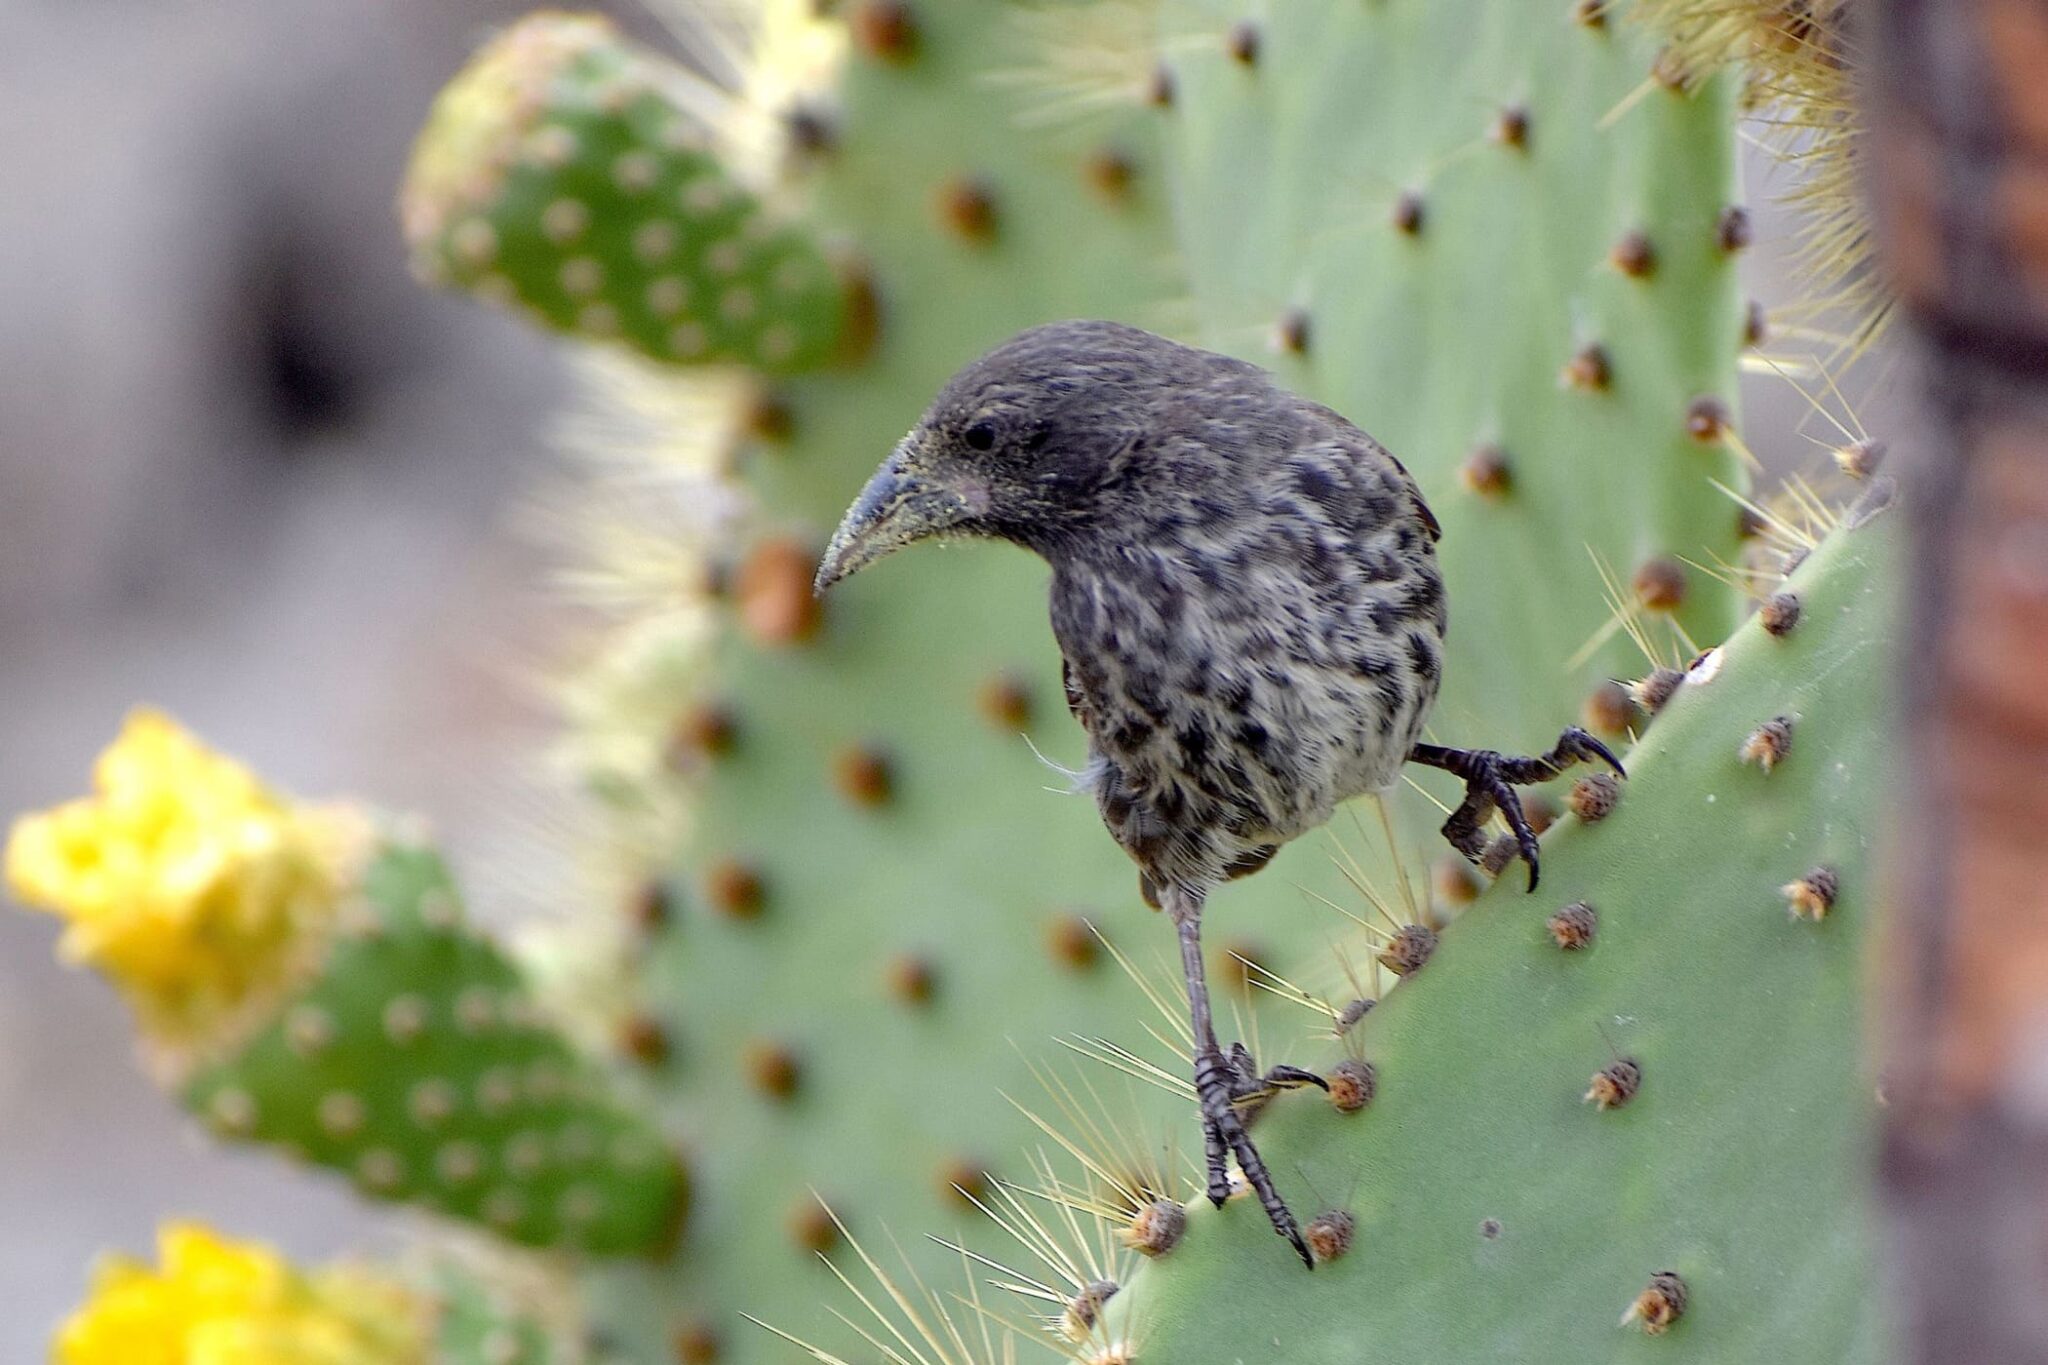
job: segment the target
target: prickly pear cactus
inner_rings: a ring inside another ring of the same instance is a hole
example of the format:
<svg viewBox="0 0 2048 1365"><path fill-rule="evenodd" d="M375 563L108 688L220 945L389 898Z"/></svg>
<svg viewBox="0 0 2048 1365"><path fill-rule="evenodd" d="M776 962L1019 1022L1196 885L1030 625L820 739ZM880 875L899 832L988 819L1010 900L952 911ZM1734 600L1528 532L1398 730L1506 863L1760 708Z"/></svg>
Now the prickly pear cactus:
<svg viewBox="0 0 2048 1365"><path fill-rule="evenodd" d="M784 224L718 161L707 129L679 104L691 78L624 43L604 19L548 15L517 25L441 95L418 145L401 205L417 274L523 310L544 327L625 343L656 360L680 363L737 362L776 372L814 367L847 338L850 285L803 232Z"/></svg>
<svg viewBox="0 0 2048 1365"><path fill-rule="evenodd" d="M606 1268L596 1285L616 1335L652 1352L679 1330L719 1335L728 1360L761 1359L774 1345L735 1327L741 1310L811 1331L822 1275L810 1255L840 1238L815 1195L862 1227L958 1229L968 1191L1016 1164L1030 1130L994 1096L1036 1089L1011 1040L1119 1032L1131 996L1096 959L1084 917L1141 953L1164 933L1138 906L1131 869L1037 751L1075 765L1080 741L1062 709L1038 565L1006 547L970 546L884 565L819 606L807 594L817 551L852 493L954 368L1023 325L1061 316L1110 316L1186 335L1191 298L1203 341L1243 351L1276 339L1282 376L1352 415L1415 465L1452 528L1441 549L1454 584L1450 705L1435 728L1450 743L1548 744L1616 651L1565 662L1609 617L1596 559L1626 580L1648 559L1665 575L1653 605L1707 639L1732 621L1734 593L1675 561L1733 556L1735 515L1710 484L1740 477L1720 437L1739 344L1734 278L1714 233L1731 196L1732 123L1720 92L1644 106L1611 130L1598 121L1648 70L1640 44L1530 5L1494 18L1477 64L1468 27L1386 6L1288 5L1255 24L1181 5L867 2L795 22L770 5L751 89L785 90L791 51L843 44L840 74L777 108L789 133L779 156L725 148L728 178L795 215L872 290L874 337L859 357L803 374L757 374L702 427L709 465L738 473L753 502L740 530L719 532L709 578L728 608L705 668L681 667L699 623L678 621L666 649L635 632L631 651L658 685L578 692L580 712L606 726L627 694L644 730L637 762L609 743L598 787L637 842L686 789L693 814L643 897L630 997L649 1081L692 1148L699 1204L686 1240L666 1268ZM1314 897L1352 898L1328 839L1219 898L1212 933L1220 977L1241 953L1287 969L1317 963L1329 923ZM587 179L528 187L495 240L533 240L532 215L557 199L611 204ZM1449 87L1475 109L1469 129L1400 111L1391 95L1356 93L1361 69L1428 110ZM1657 262L1631 274L1603 265L1614 239L1639 228ZM1399 174L1426 194L1406 230L1396 185L1375 199L1372 176ZM1106 112L1054 125L1034 117L1060 99ZM699 393L712 381L687 372L668 384ZM1434 841L1427 807L1403 825Z"/></svg>
<svg viewBox="0 0 2048 1365"><path fill-rule="evenodd" d="M1259 1126L1259 1142L1290 1200L1349 1234L1312 1276L1283 1253L1254 1204L1194 1208L1180 1246L1145 1269L1106 1306L1097 1340L1134 1349L1137 1360L1344 1362L1381 1357L1547 1361L1790 1358L1819 1362L1877 1362L1887 1332L1872 1263L1867 1181L1879 1085L1864 1061L1862 989L1878 906L1879 801L1898 776L1882 690L1870 680L1888 674L1898 535L1889 518L1855 529L1855 515L1789 580L1797 624L1776 632L1760 617L1699 662L1636 747L1621 802L1596 825L1567 821L1548 842L1540 894L1499 885L1451 925L1426 969L1391 993L1350 1035L1378 1080L1372 1104L1348 1116L1319 1105L1281 1104ZM1545 921L1574 905L1578 927Z"/></svg>
<svg viewBox="0 0 2048 1365"><path fill-rule="evenodd" d="M415 1203L474 1222L518 1243L608 1253L659 1253L672 1241L687 1209L687 1181L679 1161L643 1116L616 1102L604 1073L562 1040L534 1003L518 967L494 944L464 927L458 897L439 858L426 848L389 846L364 871L361 903L339 930L318 973L282 1007L270 1025L203 1065L183 1084L183 1101L225 1137L273 1144L345 1173L371 1197Z"/></svg>
<svg viewBox="0 0 2048 1365"><path fill-rule="evenodd" d="M603 1067L571 1047L504 951L469 925L444 869L430 850L387 842L357 810L299 804L270 789L239 763L206 747L159 712L140 710L97 762L93 795L17 820L7 843L6 872L16 896L65 920L64 955L102 971L133 1004L154 1072L219 1135L280 1146L301 1159L345 1173L369 1196L404 1200L478 1223L515 1242L614 1253L657 1254L668 1245L687 1208L688 1181L663 1132L622 1099Z"/></svg>

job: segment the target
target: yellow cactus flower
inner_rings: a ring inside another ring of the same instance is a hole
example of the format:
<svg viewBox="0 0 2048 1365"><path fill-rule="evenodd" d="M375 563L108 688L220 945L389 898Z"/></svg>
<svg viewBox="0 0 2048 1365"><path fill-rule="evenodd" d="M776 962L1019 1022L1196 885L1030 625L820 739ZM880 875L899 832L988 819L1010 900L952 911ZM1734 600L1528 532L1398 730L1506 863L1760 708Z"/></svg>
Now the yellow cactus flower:
<svg viewBox="0 0 2048 1365"><path fill-rule="evenodd" d="M65 959L104 971L130 997L151 1035L168 1043L192 1042L286 981L332 916L339 897L347 835L338 813L295 806L265 788L244 766L209 749L160 712L138 709L96 764L93 795L16 821L6 846L6 878L16 898L68 921L59 949Z"/></svg>
<svg viewBox="0 0 2048 1365"><path fill-rule="evenodd" d="M59 1328L51 1347L51 1365L426 1365L431 1313L420 1297L404 1287L361 1270L340 1267L302 1273L265 1245L231 1241L199 1225L167 1224L159 1233L159 1269L127 1257L108 1257L95 1271L89 1300Z"/></svg>

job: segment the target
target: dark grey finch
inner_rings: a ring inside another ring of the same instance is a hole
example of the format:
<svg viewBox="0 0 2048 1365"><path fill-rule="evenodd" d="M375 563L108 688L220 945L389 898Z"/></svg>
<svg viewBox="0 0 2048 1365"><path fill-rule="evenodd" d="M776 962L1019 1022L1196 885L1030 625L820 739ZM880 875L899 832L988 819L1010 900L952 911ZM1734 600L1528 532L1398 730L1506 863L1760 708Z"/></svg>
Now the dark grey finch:
<svg viewBox="0 0 2048 1365"><path fill-rule="evenodd" d="M1298 1067L1259 1073L1241 1043L1224 1050L1213 1031L1199 938L1203 902L1218 882L1257 871L1287 842L1323 824L1341 801L1394 786L1406 760L1445 768L1466 781L1466 797L1443 831L1467 857L1477 859L1495 808L1507 819L1535 887L1538 849L1511 784L1547 780L1583 757L1614 758L1581 730L1567 730L1551 754L1524 760L1418 742L1439 686L1447 608L1434 549L1440 528L1410 476L1390 453L1335 412L1285 392L1257 367L1113 323L1072 320L1025 331L959 371L858 496L828 548L816 582L819 592L905 544L940 536L1003 538L1040 554L1052 567L1050 607L1071 709L1089 737L1084 778L1112 835L1138 865L1142 894L1171 915L1179 936L1196 1038L1195 1078L1205 1136L1209 1197L1220 1206L1229 1190L1226 1152L1234 1154L1276 1229L1313 1266L1299 1229L1247 1135L1242 1111L1281 1088L1324 1082Z"/></svg>

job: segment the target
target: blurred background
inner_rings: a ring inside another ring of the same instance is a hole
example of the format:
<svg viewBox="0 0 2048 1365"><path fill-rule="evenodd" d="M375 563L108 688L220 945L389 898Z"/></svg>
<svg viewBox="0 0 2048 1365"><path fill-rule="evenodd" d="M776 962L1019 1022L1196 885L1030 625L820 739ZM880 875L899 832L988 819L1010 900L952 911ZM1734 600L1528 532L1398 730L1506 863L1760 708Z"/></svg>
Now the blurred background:
<svg viewBox="0 0 2048 1365"><path fill-rule="evenodd" d="M412 135L435 91L484 32L531 7L516 0L158 0L0 0L0 422L0 817L78 794L94 755L136 701L165 705L207 738L301 795L357 793L430 816L461 866L487 862L526 828L505 791L522 785L549 722L522 669L545 652L549 619L545 559L513 526L521 498L549 470L552 416L577 400L562 354L519 325L418 288L407 275L390 205ZM111 989L53 963L54 920L0 912L0 1361L40 1360L50 1327L79 1297L87 1264L102 1248L147 1249L160 1216L192 1213L312 1258L375 1241L379 1223L331 1180L306 1178L268 1156L200 1145L132 1063L131 1030ZM1827 431L1782 380L1751 378L1744 422L1771 468L1812 467ZM1747 258L1755 294L1781 300L1785 217L1767 208L1785 173L1759 162L1750 178L1762 249ZM1884 430L1892 358L1875 354L1847 385L1866 423ZM661 30L629 4L599 5L647 37Z"/></svg>

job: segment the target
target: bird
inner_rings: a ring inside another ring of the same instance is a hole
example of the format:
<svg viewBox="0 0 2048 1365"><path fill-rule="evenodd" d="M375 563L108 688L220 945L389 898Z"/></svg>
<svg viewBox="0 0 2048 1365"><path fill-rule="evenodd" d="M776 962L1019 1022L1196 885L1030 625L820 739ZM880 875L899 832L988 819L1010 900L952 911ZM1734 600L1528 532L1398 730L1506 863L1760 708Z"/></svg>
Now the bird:
<svg viewBox="0 0 2048 1365"><path fill-rule="evenodd" d="M1072 319L1023 330L957 371L857 495L826 548L813 585L818 595L898 549L936 538L994 538L1036 553L1050 565L1049 612L1070 709L1089 741L1077 785L1092 794L1107 830L1137 865L1140 895L1175 925L1187 987L1209 1198L1220 1207L1229 1193L1232 1155L1276 1230L1312 1270L1315 1261L1246 1129L1247 1113L1279 1090L1327 1083L1313 1072L1283 1065L1260 1074L1241 1042L1224 1049L1215 1032L1200 941L1204 905L1217 885L1262 869L1285 844L1324 824L1343 801L1393 788L1408 761L1441 768L1466 782L1466 795L1442 829L1455 848L1477 862L1493 812L1503 815L1535 889L1539 850L1514 787L1551 779L1581 760L1622 766L1600 741L1571 726L1548 754L1524 758L1426 743L1421 737L1440 685L1448 607L1435 549L1442 530L1414 480L1395 456L1337 412L1289 392L1258 366L1114 322Z"/></svg>

